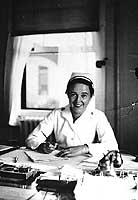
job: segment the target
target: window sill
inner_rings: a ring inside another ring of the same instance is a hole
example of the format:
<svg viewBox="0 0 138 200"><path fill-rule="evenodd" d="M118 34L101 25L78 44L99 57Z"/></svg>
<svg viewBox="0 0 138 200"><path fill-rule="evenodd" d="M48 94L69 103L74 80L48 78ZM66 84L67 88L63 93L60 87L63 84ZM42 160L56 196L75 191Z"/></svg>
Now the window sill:
<svg viewBox="0 0 138 200"><path fill-rule="evenodd" d="M18 117L19 119L19 121L30 119L38 119L39 120L44 119L44 117L48 115L49 112L51 112L51 110L40 110L26 109L21 109L21 111Z"/></svg>

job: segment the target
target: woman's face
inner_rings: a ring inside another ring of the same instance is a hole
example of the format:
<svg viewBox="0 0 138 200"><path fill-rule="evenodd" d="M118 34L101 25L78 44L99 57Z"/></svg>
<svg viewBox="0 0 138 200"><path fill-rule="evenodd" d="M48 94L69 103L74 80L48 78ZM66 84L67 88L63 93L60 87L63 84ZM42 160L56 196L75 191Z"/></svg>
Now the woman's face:
<svg viewBox="0 0 138 200"><path fill-rule="evenodd" d="M90 94L89 86L85 84L81 83L74 83L74 84L70 86L68 93L69 102L72 114L74 119L76 119L82 115L82 114L85 110L90 100L91 99Z"/></svg>

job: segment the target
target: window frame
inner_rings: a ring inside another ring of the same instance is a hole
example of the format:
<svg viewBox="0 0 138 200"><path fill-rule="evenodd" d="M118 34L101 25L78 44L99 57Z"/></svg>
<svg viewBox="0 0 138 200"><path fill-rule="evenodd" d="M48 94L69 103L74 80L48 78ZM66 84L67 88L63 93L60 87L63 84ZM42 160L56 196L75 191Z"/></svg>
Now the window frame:
<svg viewBox="0 0 138 200"><path fill-rule="evenodd" d="M42 108L38 107L37 108L33 107L27 107L27 99L26 94L27 90L26 86L27 88L26 81L26 67L25 65L23 76L22 82L21 93L21 109L25 109L30 110L28 109L33 110L53 110L56 108L50 108L46 107ZM42 54L40 53L44 54L46 52L41 52L37 51L35 53L33 48L31 51L31 54L29 55L35 55L37 56ZM50 52L54 53L58 53L57 49L54 49L55 50ZM90 33L92 34L93 32L91 31ZM88 33L86 32L84 31L84 33ZM94 50L93 48L92 53ZM88 51L84 52L87 53L87 52ZM82 32L77 32L80 33ZM74 31L73 33L75 33ZM89 52L89 49L88 50Z"/></svg>

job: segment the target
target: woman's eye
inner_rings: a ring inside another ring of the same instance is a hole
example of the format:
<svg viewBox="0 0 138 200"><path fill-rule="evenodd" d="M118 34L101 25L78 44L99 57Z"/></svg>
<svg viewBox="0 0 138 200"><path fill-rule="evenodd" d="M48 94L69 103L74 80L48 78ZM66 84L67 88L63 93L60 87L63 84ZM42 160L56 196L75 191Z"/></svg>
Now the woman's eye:
<svg viewBox="0 0 138 200"><path fill-rule="evenodd" d="M85 98L87 98L87 94L84 94L80 96L84 99Z"/></svg>
<svg viewBox="0 0 138 200"><path fill-rule="evenodd" d="M72 93L70 95L71 98L75 98L76 96L76 94Z"/></svg>

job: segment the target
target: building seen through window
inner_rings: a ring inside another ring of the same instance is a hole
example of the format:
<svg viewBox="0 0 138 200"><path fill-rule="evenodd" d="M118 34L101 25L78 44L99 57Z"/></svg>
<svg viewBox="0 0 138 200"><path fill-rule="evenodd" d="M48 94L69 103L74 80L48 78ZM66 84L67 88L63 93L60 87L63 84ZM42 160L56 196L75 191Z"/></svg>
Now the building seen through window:
<svg viewBox="0 0 138 200"><path fill-rule="evenodd" d="M48 80L47 82L48 78L48 68L44 66L38 66L39 80L39 95L43 95L43 94L47 95L48 93L48 82L47 84Z"/></svg>
<svg viewBox="0 0 138 200"><path fill-rule="evenodd" d="M33 47L30 54L26 64L24 78L23 83L26 87L21 92L26 95L22 95L22 101L26 101L26 105L22 104L25 108L36 109L52 109L60 107L66 105L68 101L66 94L65 96L66 86L72 72L78 72L80 71L92 73L94 77L95 67L95 52L93 46L93 32L81 32L79 33L65 33L51 34L31 35L29 36L31 41L33 38Z"/></svg>

